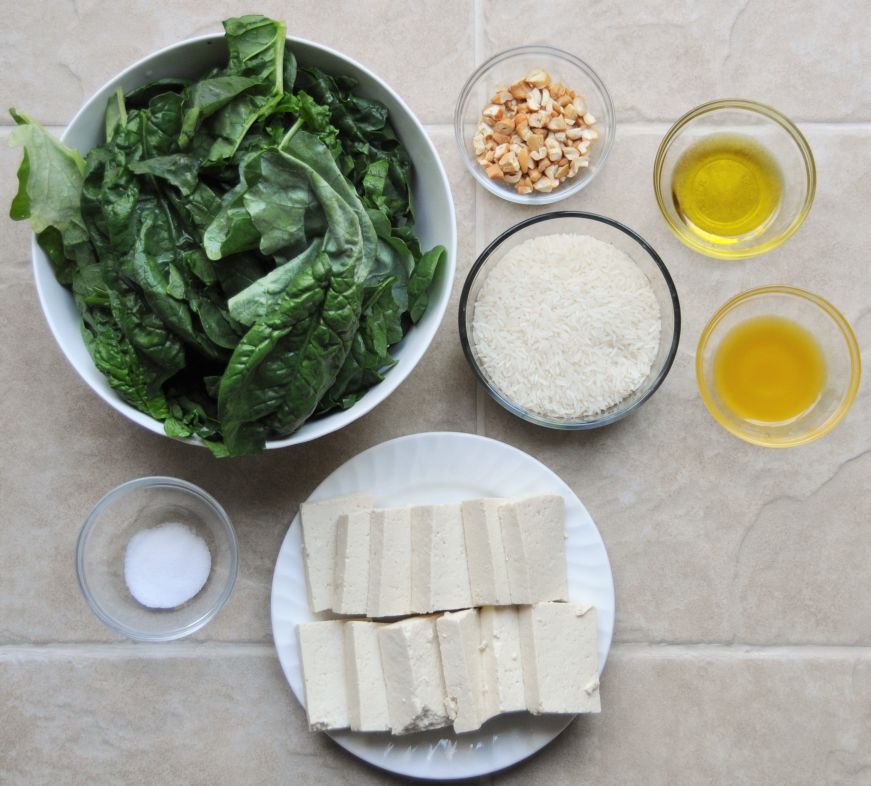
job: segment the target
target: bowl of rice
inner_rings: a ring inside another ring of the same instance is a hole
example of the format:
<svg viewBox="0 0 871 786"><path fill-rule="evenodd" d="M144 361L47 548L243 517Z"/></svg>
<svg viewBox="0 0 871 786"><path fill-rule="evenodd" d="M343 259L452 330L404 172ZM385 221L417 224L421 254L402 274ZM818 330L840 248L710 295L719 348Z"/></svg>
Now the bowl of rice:
<svg viewBox="0 0 871 786"><path fill-rule="evenodd" d="M637 232L610 218L585 212L558 211L532 217L511 227L490 243L473 265L462 290L459 311L459 329L464 353L475 374L493 399L514 415L540 426L566 430L592 429L615 422L636 410L659 388L671 368L679 342L681 316L677 292L667 268L655 250Z"/></svg>

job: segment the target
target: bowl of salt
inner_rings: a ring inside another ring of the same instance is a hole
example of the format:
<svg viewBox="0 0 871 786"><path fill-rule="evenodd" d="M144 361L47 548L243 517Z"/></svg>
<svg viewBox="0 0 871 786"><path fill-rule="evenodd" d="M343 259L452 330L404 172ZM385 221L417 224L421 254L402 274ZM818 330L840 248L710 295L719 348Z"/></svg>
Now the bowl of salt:
<svg viewBox="0 0 871 786"><path fill-rule="evenodd" d="M82 527L76 547L76 568L80 588L91 610L106 626L132 639L151 642L175 640L191 634L206 625L224 605L232 592L238 573L238 545L232 523L215 499L191 483L170 477L145 477L126 482L106 494L95 506Z"/></svg>

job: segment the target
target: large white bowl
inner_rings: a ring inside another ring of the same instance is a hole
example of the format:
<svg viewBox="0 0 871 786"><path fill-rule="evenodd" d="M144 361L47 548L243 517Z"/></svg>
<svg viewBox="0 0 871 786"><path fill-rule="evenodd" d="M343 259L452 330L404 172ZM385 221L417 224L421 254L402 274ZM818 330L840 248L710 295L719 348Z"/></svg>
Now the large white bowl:
<svg viewBox="0 0 871 786"><path fill-rule="evenodd" d="M391 123L411 156L414 167L413 189L416 209L416 229L425 250L439 243L447 248L447 264L440 270L432 288L429 306L421 320L391 352L398 362L382 382L371 389L351 408L305 424L287 439L267 442L266 448L278 448L306 442L336 431L361 417L387 398L409 375L430 344L446 310L455 273L456 227L453 202L447 177L437 154L423 127L407 105L384 81L355 61L328 47L289 36L286 43L302 65L314 65L330 73L351 75L359 81L358 94L382 101L389 109ZM161 50L135 63L103 86L77 113L61 139L83 153L104 141L104 113L108 97L120 86L125 93L155 79L174 77L197 78L212 66L225 62L227 53L223 35L206 35L186 40ZM48 259L33 239L34 271L39 298L50 328L63 353L83 380L107 403L134 422L156 433L164 434L163 424L121 400L92 362L80 334L81 321L70 292L55 280Z"/></svg>

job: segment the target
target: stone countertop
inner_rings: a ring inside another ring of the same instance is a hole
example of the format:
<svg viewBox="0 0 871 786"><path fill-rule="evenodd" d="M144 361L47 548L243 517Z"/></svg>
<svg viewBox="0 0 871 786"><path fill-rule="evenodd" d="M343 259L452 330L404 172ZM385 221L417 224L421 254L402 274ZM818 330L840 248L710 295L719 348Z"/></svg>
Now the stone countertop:
<svg viewBox="0 0 871 786"><path fill-rule="evenodd" d="M35 297L27 225L0 220L4 264L0 276L0 389L5 412L4 448L0 453L0 752L0 783L251 783L348 784L399 782L349 756L323 735L310 734L279 669L270 636L269 598L272 569L290 517L322 478L358 451L398 435L434 429L482 433L520 447L553 468L578 493L597 523L611 557L617 593L616 636L602 685L603 714L579 719L539 756L482 782L500 784L871 784L871 414L866 384L846 420L828 437L807 447L782 452L757 448L734 439L713 422L695 391L693 351L704 322L729 296L753 286L785 282L820 293L843 311L865 350L871 341L870 284L871 42L865 0L848 0L830 9L806 1L785 6L774 1L592 4L443 0L310 3L262 1L259 12L287 20L290 33L332 45L369 66L397 89L424 122L449 172L456 202L460 246L454 298L432 348L389 401L339 434L298 447L228 462L145 431L106 407L73 372L54 343ZM619 134L605 170L591 186L559 207L592 210L622 220L646 237L667 262L681 296L684 324L677 360L664 386L636 415L606 429L585 433L546 432L510 417L484 396L462 357L455 320L457 295L476 254L501 230L536 211L496 200L474 184L459 160L450 125L455 96L475 65L495 51L541 39L575 52L596 67L616 101ZM150 473L185 477L218 497L235 523L241 547L241 576L228 606L193 639L169 645L137 645L115 637L90 614L76 586L72 555L79 526L94 502L117 483ZM797 121L817 156L817 199L806 223L784 247L749 262L725 263L694 255L672 236L658 213L650 183L655 150L668 125L688 108L713 98L734 96L769 102ZM0 38L0 81L5 104L21 107L57 132L102 83L134 60L184 37L220 30L219 20L248 10L233 2L80 1L7 3ZM0 205L10 205L19 153L6 148L9 118L0 130Z"/></svg>

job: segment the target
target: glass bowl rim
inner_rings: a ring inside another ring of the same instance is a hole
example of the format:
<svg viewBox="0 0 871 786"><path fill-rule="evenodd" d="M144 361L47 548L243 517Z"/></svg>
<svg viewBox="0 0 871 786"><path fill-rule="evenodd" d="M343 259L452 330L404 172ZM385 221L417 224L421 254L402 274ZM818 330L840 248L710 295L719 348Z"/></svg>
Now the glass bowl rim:
<svg viewBox="0 0 871 786"><path fill-rule="evenodd" d="M681 312L677 291L669 271L656 251L641 235L615 219L583 211L552 211L527 218L509 227L488 244L475 261L466 277L460 296L458 318L461 345L467 361L479 381L491 397L505 409L525 421L551 429L572 431L598 428L620 420L636 410L654 394L664 381L673 364L679 343L681 330ZM576 218L602 223L622 232L641 246L655 264L665 282L673 309L674 327L671 343L663 366L644 392L635 402L608 415L577 421L549 418L524 409L507 397L485 377L473 355L471 340L466 329L466 316L471 288L479 273L486 265L491 255L511 236L535 224L562 218Z"/></svg>
<svg viewBox="0 0 871 786"><path fill-rule="evenodd" d="M861 380L861 355L854 331L842 313L827 300L806 290L787 285L768 285L747 290L732 297L718 309L705 326L700 336L696 351L695 364L696 381L703 402L714 420L731 434L749 443L764 447L785 448L808 444L828 434L846 415L856 398ZM715 330L726 316L737 307L750 300L772 294L799 298L819 308L836 324L846 344L850 358L850 380L845 392L834 413L815 429L793 438L772 440L745 431L723 416L721 407L716 404L711 390L705 377L703 355Z"/></svg>
<svg viewBox="0 0 871 786"><path fill-rule="evenodd" d="M815 197L816 185L816 168L814 156L807 140L797 126L783 114L767 104L746 99L717 99L700 105L688 111L671 126L658 147L653 168L653 185L658 206L662 215L672 232L679 240L692 249L709 257L727 260L749 259L775 249L784 243L796 232L810 212ZM668 211L660 183L665 157L672 143L686 126L696 119L710 113L730 109L744 110L761 116L780 125L788 134L798 149L804 161L806 180L806 194L800 209L789 225L781 232L760 245L739 251L723 251L699 242L683 231L681 226L674 221Z"/></svg>
<svg viewBox="0 0 871 786"><path fill-rule="evenodd" d="M205 626L223 608L230 596L237 580L239 567L239 550L237 537L231 521L221 505L209 494L197 486L185 480L168 476L146 476L127 481L115 487L102 496L93 507L84 521L76 542L76 574L79 587L90 609L106 626L134 640L152 642L177 640L191 634ZM107 505L134 489L167 486L182 490L198 498L216 513L228 538L230 557L230 568L227 581L218 599L205 613L187 625L160 633L147 633L122 623L103 609L92 593L86 577L85 563L85 550L88 538L95 525L99 515Z"/></svg>
<svg viewBox="0 0 871 786"><path fill-rule="evenodd" d="M516 204L535 205L551 204L577 193L595 179L607 160L614 142L616 126L616 114L610 94L597 72L587 63L575 55L555 47L543 44L534 44L509 48L493 55L476 68L461 89L454 111L453 123L455 140L466 168L481 185L492 194ZM483 175L476 161L469 156L464 133L462 112L471 92L487 70L493 66L518 56L539 53L569 62L587 75L603 98L605 113L606 134L601 148L602 152L596 166L589 175L564 188L560 187L549 193L522 195L512 190L499 188Z"/></svg>

